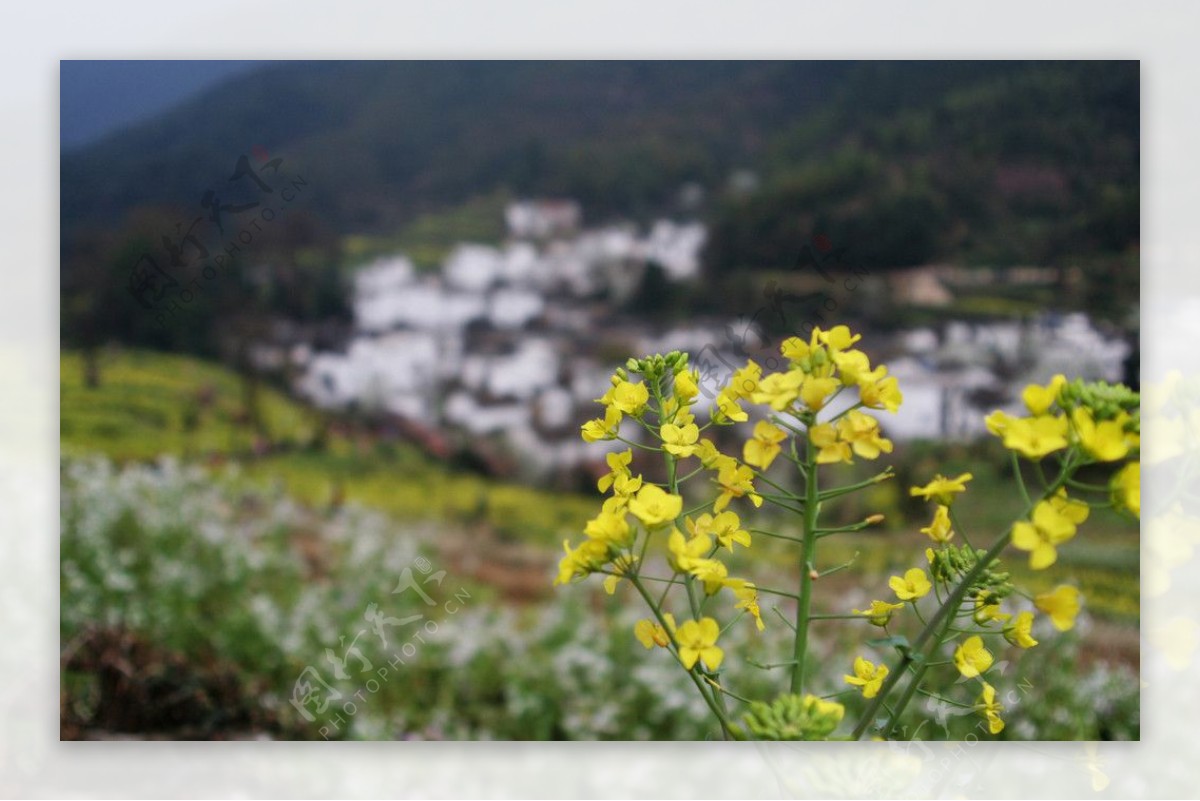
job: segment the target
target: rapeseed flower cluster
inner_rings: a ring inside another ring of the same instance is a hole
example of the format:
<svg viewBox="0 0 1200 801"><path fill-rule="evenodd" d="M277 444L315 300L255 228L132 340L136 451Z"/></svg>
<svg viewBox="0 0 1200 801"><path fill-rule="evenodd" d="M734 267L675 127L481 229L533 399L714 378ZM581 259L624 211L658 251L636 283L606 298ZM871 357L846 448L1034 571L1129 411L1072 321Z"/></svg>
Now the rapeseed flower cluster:
<svg viewBox="0 0 1200 801"><path fill-rule="evenodd" d="M761 423L745 450L745 462L721 452L709 438L703 438L692 411L699 395L699 372L688 367L686 354L674 353L631 361L612 376L609 390L596 401L604 407L603 415L582 425L581 436L587 442L622 439L632 447L606 455L608 470L598 481L599 492L608 494L598 515L584 525L585 540L574 547L567 540L555 584L562 584L595 573L606 573L604 588L613 594L622 581L641 581L642 559L651 538L661 537L672 576L669 581L694 582L709 597L728 589L740 614L751 616L758 631L764 628L755 583L732 576L718 552L750 547L752 540L736 512L728 508L734 500L745 498L757 508L763 501L754 488L752 464L765 468L778 453L786 431ZM676 626L673 614L661 610L658 619L640 621L633 634L646 647L668 648L688 671L700 668L715 674L724 656L716 643L720 630L714 618L699 615ZM694 458L710 475L716 496L708 512L685 515L676 477L676 467ZM634 447L661 452L670 464L671 480L663 485L633 473ZM628 419L657 441L652 446L622 438L622 423ZM742 385L756 380L753 368L743 371Z"/></svg>
<svg viewBox="0 0 1200 801"><path fill-rule="evenodd" d="M892 736L904 706L920 689L928 670L944 664L943 674L978 683L979 692L953 704L977 711L992 735L1004 730L1003 709L988 678L1003 648L1028 649L1039 645L1039 613L1058 631L1071 630L1082 605L1079 589L1065 584L1023 602L999 559L1008 544L1026 553L1033 570L1048 568L1090 515L1086 491L1102 491L1106 503L1135 516L1140 513L1140 400L1135 392L1101 383L1068 382L1062 375L1022 391L1025 417L993 412L984 423L1011 453L1026 512L988 548L974 547L960 521L973 474L940 475L909 492L934 507L925 527L927 567L903 567L887 581L893 595L842 615L811 613L813 582L836 569L818 570L816 551L821 537L860 530L883 520L877 513L849 526L822 527L818 516L825 502L894 476L891 469L846 488L817 486L820 466L876 459L894 450L873 412L896 412L903 400L896 378L855 347L862 337L841 325L782 341L783 369L770 373L749 359L714 396L705 423L696 421L701 379L681 352L630 360L613 374L607 391L597 400L604 412L580 428L585 442L618 441L630 447L610 452L596 488L605 496L598 514L584 524L582 542L565 542L556 585L601 573L609 595L624 585L643 599L653 614L635 625L632 636L648 650L665 649L690 677L727 736L772 739L827 739L844 719L843 705L804 693L808 626L814 618L844 618L884 630L866 645L894 647L899 656L892 665L857 654L843 680L865 698L866 706L850 737L858 738L874 726L882 737ZM723 685L721 669L730 657L719 643L723 631L745 616L763 631L761 592L790 599L796 615L793 659L781 664L789 668L792 688L769 704L738 696ZM760 534L800 543L797 592L779 591L733 574L734 559L753 549ZM802 518L802 538L762 531L742 519L768 502ZM721 451L708 429L746 423L739 456ZM1105 486L1080 483L1072 478L1080 467L1107 464L1112 471ZM658 454L666 475L636 471L638 450ZM782 487L774 475L792 463L804 492ZM1030 492L1019 460L1033 460L1043 488ZM748 705L739 725L729 714L726 697ZM683 496L700 482L707 489L688 504ZM922 628L912 641L902 631L919 622ZM1057 478L1046 478L1045 464L1057 464ZM722 607L732 620L721 624Z"/></svg>

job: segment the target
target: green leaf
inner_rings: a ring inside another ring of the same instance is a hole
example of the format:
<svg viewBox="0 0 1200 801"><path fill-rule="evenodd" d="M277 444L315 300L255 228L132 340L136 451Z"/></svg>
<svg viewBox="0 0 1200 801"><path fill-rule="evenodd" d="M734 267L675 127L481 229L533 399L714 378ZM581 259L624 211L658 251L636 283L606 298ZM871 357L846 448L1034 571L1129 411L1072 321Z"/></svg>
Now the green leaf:
<svg viewBox="0 0 1200 801"><path fill-rule="evenodd" d="M866 645L877 648L889 647L890 646L895 647L902 652L910 650L910 644L906 636L900 635L893 635L886 637L873 639L866 641Z"/></svg>

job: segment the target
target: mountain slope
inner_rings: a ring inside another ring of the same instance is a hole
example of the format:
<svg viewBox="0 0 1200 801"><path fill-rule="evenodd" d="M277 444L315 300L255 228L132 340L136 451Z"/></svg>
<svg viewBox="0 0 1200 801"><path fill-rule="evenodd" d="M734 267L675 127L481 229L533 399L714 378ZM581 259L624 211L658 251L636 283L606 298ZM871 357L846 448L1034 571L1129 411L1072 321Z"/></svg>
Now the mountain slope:
<svg viewBox="0 0 1200 801"><path fill-rule="evenodd" d="M762 149L771 131L811 109L850 66L825 62L300 62L267 64L255 73L233 79L160 118L62 158L62 205L64 230L83 224L113 224L130 207L147 204L197 205L205 189L226 180L238 156L259 146L311 180L313 209L341 230L387 230L418 211L498 188L521 192L572 194L585 200L589 212L602 214L666 202L684 179L718 180L730 165L744 164Z"/></svg>

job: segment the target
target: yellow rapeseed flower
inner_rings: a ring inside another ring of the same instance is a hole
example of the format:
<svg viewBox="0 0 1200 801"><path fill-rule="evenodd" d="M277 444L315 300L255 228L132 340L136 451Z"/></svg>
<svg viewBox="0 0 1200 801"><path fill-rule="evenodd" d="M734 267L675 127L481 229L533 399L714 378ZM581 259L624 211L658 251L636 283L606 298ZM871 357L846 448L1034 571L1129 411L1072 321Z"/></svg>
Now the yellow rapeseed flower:
<svg viewBox="0 0 1200 801"><path fill-rule="evenodd" d="M753 402L757 404L767 404L777 411L784 411L799 397L801 388L805 381L806 375L801 370L791 370L783 373L773 373L760 380L757 389L752 395Z"/></svg>
<svg viewBox="0 0 1200 801"><path fill-rule="evenodd" d="M716 645L720 630L716 620L710 617L705 617L698 621L690 620L680 625L676 633L680 660L686 669L691 670L699 659L710 670L716 670L723 660L723 650Z"/></svg>
<svg viewBox="0 0 1200 801"><path fill-rule="evenodd" d="M861 400L864 406L869 408L886 410L893 413L897 411L903 400L896 377L888 377L877 379L871 377L880 372L886 373L886 367L881 366L871 373L860 378L858 385Z"/></svg>
<svg viewBox="0 0 1200 801"><path fill-rule="evenodd" d="M694 536L699 533L711 536L715 536L720 545L732 551L734 542L748 548L751 543L751 537L748 531L741 529L740 520L737 514L731 511L724 511L714 516L707 513L701 515L694 521L690 518L684 519L690 533Z"/></svg>
<svg viewBox="0 0 1200 801"><path fill-rule="evenodd" d="M793 365L797 365L809 357L815 345L815 336L811 344L798 336L787 337L781 344L780 351L782 356L790 361Z"/></svg>
<svg viewBox="0 0 1200 801"><path fill-rule="evenodd" d="M591 443L601 440L614 439L618 434L622 417L621 411L614 406L608 406L603 418L591 420L581 426L582 439L586 442Z"/></svg>
<svg viewBox="0 0 1200 801"><path fill-rule="evenodd" d="M725 584L728 579L728 570L725 564L714 557L697 561L690 573L703 582L705 593L710 596L716 594Z"/></svg>
<svg viewBox="0 0 1200 801"><path fill-rule="evenodd" d="M874 697L879 691L884 680L890 671L885 664L876 665L862 657L856 657L853 664L854 675L844 675L844 681L849 684L860 687L864 698L869 699Z"/></svg>
<svg viewBox="0 0 1200 801"><path fill-rule="evenodd" d="M988 597L982 594L976 596L973 617L974 622L979 626L988 626L992 620L1007 621L1012 615L1002 613L999 600L993 597Z"/></svg>
<svg viewBox="0 0 1200 801"><path fill-rule="evenodd" d="M634 633L637 640L648 650L657 647L666 648L670 643L670 637L668 631L660 623L647 619L642 619L635 624ZM663 617L673 632L675 628L673 616L669 613L664 613Z"/></svg>
<svg viewBox="0 0 1200 801"><path fill-rule="evenodd" d="M1022 398L1031 415L1036 416L1044 415L1057 400L1062 387L1067 383L1065 376L1057 373L1045 387L1030 383L1023 391Z"/></svg>
<svg viewBox="0 0 1200 801"><path fill-rule="evenodd" d="M576 577L585 576L595 571L607 561L609 552L608 545L603 541L595 539L587 539L574 549L570 547L569 541L565 540L563 544L565 555L559 564L559 572L554 585L564 584Z"/></svg>
<svg viewBox="0 0 1200 801"><path fill-rule="evenodd" d="M1072 411L1072 421L1081 446L1086 453L1101 462L1117 461L1124 458L1129 452L1131 443L1124 430L1128 416L1123 413L1115 419L1095 422L1089 409L1078 407Z"/></svg>
<svg viewBox="0 0 1200 801"><path fill-rule="evenodd" d="M758 391L758 387L761 376L761 367L752 360L748 360L746 366L737 370L734 374L726 388L734 399L752 399L753 394Z"/></svg>
<svg viewBox="0 0 1200 801"><path fill-rule="evenodd" d="M1004 708L996 700L996 693L993 686L984 682L982 691L976 703L976 709L984 715L988 723L988 729L991 734L999 734L1004 728L1004 721L999 717Z"/></svg>
<svg viewBox="0 0 1200 801"><path fill-rule="evenodd" d="M619 500L623 502L618 505L626 506L629 499L637 494L643 485L643 480L641 476L634 477L628 474L623 474L615 477L612 485L613 497L607 500Z"/></svg>
<svg viewBox="0 0 1200 801"><path fill-rule="evenodd" d="M627 547L633 543L633 530L625 518L624 513L616 514L603 511L596 517L585 524L585 534L591 539L601 541L616 548Z"/></svg>
<svg viewBox="0 0 1200 801"><path fill-rule="evenodd" d="M940 543L949 542L954 536L947 506L937 504L933 519L928 527L919 529L934 541Z"/></svg>
<svg viewBox="0 0 1200 801"><path fill-rule="evenodd" d="M972 473L964 473L953 479L937 474L933 480L923 487L913 487L909 490L912 497L923 497L928 500L933 500L942 505L947 506L951 505L956 495L966 491L966 482L973 478Z"/></svg>
<svg viewBox="0 0 1200 801"><path fill-rule="evenodd" d="M685 404L694 399L699 393L699 373L695 370L683 370L675 376L674 387L674 392L676 397L680 403Z"/></svg>
<svg viewBox="0 0 1200 801"><path fill-rule="evenodd" d="M993 656L984 645L981 636L973 635L965 640L955 651L953 659L955 664L962 676L970 678L982 675L993 664Z"/></svg>
<svg viewBox="0 0 1200 801"><path fill-rule="evenodd" d="M829 399L840 387L840 382L835 379L827 377L818 377L810 375L805 377L800 389L799 396L806 407L813 411L818 411L823 408Z"/></svg>
<svg viewBox="0 0 1200 801"><path fill-rule="evenodd" d="M832 358L838 370L841 382L846 386L852 386L858 384L871 374L871 368L868 356L863 352L856 350L846 350L848 351L833 354Z"/></svg>
<svg viewBox="0 0 1200 801"><path fill-rule="evenodd" d="M738 403L739 397L729 386L720 391L710 411L711 419L718 424L725 424L731 421L736 422L744 422L748 420L748 415Z"/></svg>
<svg viewBox="0 0 1200 801"><path fill-rule="evenodd" d="M725 581L726 586L730 586L738 600L735 608L744 610L754 618L757 631L765 631L765 624L761 615L761 611L758 601L758 595L756 587L753 583L735 579Z"/></svg>
<svg viewBox="0 0 1200 801"><path fill-rule="evenodd" d="M861 339L861 335L852 333L848 326L838 325L827 331L821 331L818 327L815 332L819 341L828 347L833 354L846 350Z"/></svg>
<svg viewBox="0 0 1200 801"><path fill-rule="evenodd" d="M823 423L809 427L809 438L818 451L816 460L818 464L827 464L839 462L852 463L852 452L850 444L840 438L835 424Z"/></svg>
<svg viewBox="0 0 1200 801"><path fill-rule="evenodd" d="M893 604L880 600L873 600L867 610L853 609L854 614L866 616L871 624L880 627L886 626L890 620L895 610L903 608L904 604L900 603Z"/></svg>
<svg viewBox="0 0 1200 801"><path fill-rule="evenodd" d="M605 492L611 487L618 476L628 476L630 472L628 468L632 460L632 449L627 449L623 452L614 452L606 454L606 461L611 471L598 480L598 488L601 493Z"/></svg>
<svg viewBox="0 0 1200 801"><path fill-rule="evenodd" d="M1005 431L1012 422L1018 419L1000 410L995 410L984 418L985 425L988 431L995 436L999 437L1003 437Z"/></svg>
<svg viewBox="0 0 1200 801"><path fill-rule="evenodd" d="M745 463L766 470L781 451L781 444L787 437L787 432L762 419L755 426L753 437L744 444L743 458Z"/></svg>
<svg viewBox="0 0 1200 801"><path fill-rule="evenodd" d="M748 466L731 463L722 464L718 472L717 482L721 489L721 493L713 504L714 512L723 512L733 498L749 497L755 507L761 507L763 501L761 496L755 492L752 481L753 477L753 472Z"/></svg>
<svg viewBox="0 0 1200 801"><path fill-rule="evenodd" d="M692 573L703 561L707 560L712 547L712 539L706 531L698 530L692 524L690 537L686 538L677 528L672 530L668 538L668 561L677 572Z"/></svg>
<svg viewBox="0 0 1200 801"><path fill-rule="evenodd" d="M642 487L635 498L629 502L629 510L648 528L664 525L674 520L681 513L683 500L681 496L672 494L655 485L650 484Z"/></svg>
<svg viewBox="0 0 1200 801"><path fill-rule="evenodd" d="M1130 462L1115 474L1110 485L1113 502L1117 508L1127 510L1135 516L1140 518L1140 462Z"/></svg>
<svg viewBox="0 0 1200 801"><path fill-rule="evenodd" d="M705 438L700 441L697 446L696 456L700 459L703 467L707 469L718 469L725 463L731 462L736 464L736 460L729 456L721 453L710 439Z"/></svg>
<svg viewBox="0 0 1200 801"><path fill-rule="evenodd" d="M660 432L664 445L664 450L678 457L690 457L697 449L697 443L699 436L699 429L693 422L682 426L669 423L661 426Z"/></svg>
<svg viewBox="0 0 1200 801"><path fill-rule="evenodd" d="M1059 585L1053 591L1035 596L1035 606L1041 611L1049 616L1054 626L1061 631L1069 630L1074 627L1076 617L1080 609L1080 592L1076 587L1068 585Z"/></svg>
<svg viewBox="0 0 1200 801"><path fill-rule="evenodd" d="M1090 512L1090 507L1085 501L1069 498L1065 488L1059 488L1054 495L1050 496L1047 501L1053 508L1069 520L1072 524L1079 525L1086 521Z"/></svg>
<svg viewBox="0 0 1200 801"><path fill-rule="evenodd" d="M917 568L911 568L905 572L904 577L892 576L889 580L889 586L896 594L899 599L903 601L917 600L928 594L933 587L924 570Z"/></svg>
<svg viewBox="0 0 1200 801"><path fill-rule="evenodd" d="M1032 612L1024 611L1017 614L1016 618L1003 629L1003 635L1008 642L1021 648L1027 649L1037 645L1038 641L1033 638L1031 633L1034 617Z"/></svg>
<svg viewBox="0 0 1200 801"><path fill-rule="evenodd" d="M839 420L837 426L839 438L850 444L855 454L863 458L872 460L878 458L881 453L891 453L893 449L892 442L882 437L878 421L871 416L853 409Z"/></svg>
<svg viewBox="0 0 1200 801"><path fill-rule="evenodd" d="M1057 560L1057 546L1072 538L1076 532L1076 526L1068 514L1060 510L1050 501L1042 501L1035 506L1031 521L1020 521L1014 524L1012 534L1012 543L1016 548L1030 552L1030 567L1035 570L1040 570L1050 566Z"/></svg>
<svg viewBox="0 0 1200 801"><path fill-rule="evenodd" d="M621 477L614 484L614 495L604 500L602 504L602 511L611 514L625 514L628 510L628 504L632 497L641 486L641 476L636 479ZM624 486L631 486L636 484L636 488L630 495L622 494Z"/></svg>
<svg viewBox="0 0 1200 801"><path fill-rule="evenodd" d="M1005 418L1002 427L997 424L1002 436L1004 447L1017 452L1031 459L1037 460L1053 452L1067 447L1068 422L1065 416L1042 415L1037 417L1023 418Z"/></svg>
<svg viewBox="0 0 1200 801"><path fill-rule="evenodd" d="M661 420L670 422L681 427L694 422L695 418L687 406L681 406L676 397L672 396L664 399L660 416Z"/></svg>
<svg viewBox="0 0 1200 801"><path fill-rule="evenodd" d="M611 389L611 405L623 413L632 416L637 416L644 408L649 399L649 391L643 382L634 383L622 380Z"/></svg>

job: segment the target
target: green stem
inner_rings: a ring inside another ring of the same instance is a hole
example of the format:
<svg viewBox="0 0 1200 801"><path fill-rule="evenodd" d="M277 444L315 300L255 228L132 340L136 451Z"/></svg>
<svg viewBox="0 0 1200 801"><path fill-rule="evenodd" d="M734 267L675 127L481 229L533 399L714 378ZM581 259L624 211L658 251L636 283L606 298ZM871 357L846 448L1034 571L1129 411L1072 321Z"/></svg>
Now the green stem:
<svg viewBox="0 0 1200 801"><path fill-rule="evenodd" d="M825 422L830 424L835 422L839 419L853 411L863 407L864 404L860 401L842 411L826 420ZM826 401L826 407L843 390L840 388L837 393Z"/></svg>
<svg viewBox="0 0 1200 801"><path fill-rule="evenodd" d="M746 659L747 663L754 667L765 670L771 670L780 667L789 667L795 663L790 660L785 662L771 663L759 663L750 659Z"/></svg>
<svg viewBox="0 0 1200 801"><path fill-rule="evenodd" d="M804 429L795 427L782 419L778 414L772 414L768 416L772 423L787 429L796 435L807 437L807 433Z"/></svg>
<svg viewBox="0 0 1200 801"><path fill-rule="evenodd" d="M804 510L801 508L794 507L776 500L772 495L761 495L767 502L778 508L780 508L800 516L805 514Z"/></svg>
<svg viewBox="0 0 1200 801"><path fill-rule="evenodd" d="M845 563L826 570L820 571L817 576L817 578L822 578L848 568L852 566L859 553L856 550L854 557Z"/></svg>
<svg viewBox="0 0 1200 801"><path fill-rule="evenodd" d="M796 593L762 586L755 584L756 588L758 592L777 596L786 597L797 600L801 597Z"/></svg>
<svg viewBox="0 0 1200 801"><path fill-rule="evenodd" d="M636 442L617 436L615 439L633 447L652 452L662 452L661 448L646 446Z"/></svg>
<svg viewBox="0 0 1200 801"><path fill-rule="evenodd" d="M1022 497L1028 506L1032 507L1033 504L1022 475L1021 467L1017 451L1010 451L1013 472L1018 484Z"/></svg>
<svg viewBox="0 0 1200 801"><path fill-rule="evenodd" d="M783 494L777 497L797 502L802 501L802 498L791 493L787 488L782 486L766 477L765 472L760 470L755 470L754 473L756 477L764 483L778 490ZM758 493L764 497L769 497L766 493Z"/></svg>
<svg viewBox="0 0 1200 801"><path fill-rule="evenodd" d="M858 532L879 524L876 523L864 521L837 527L823 528L818 529L818 539L840 533Z"/></svg>
<svg viewBox="0 0 1200 801"><path fill-rule="evenodd" d="M723 702L723 696L728 695L746 704L752 703L752 701L742 696L727 689L710 677L705 676L705 681L716 690L715 697Z"/></svg>
<svg viewBox="0 0 1200 801"><path fill-rule="evenodd" d="M661 608L671 587L677 584L675 575L671 579L666 581L662 592L658 600L658 607Z"/></svg>
<svg viewBox="0 0 1200 801"><path fill-rule="evenodd" d="M694 619L699 621L701 617L700 604L696 596L694 584L694 577L689 574L685 576L685 585L691 611Z"/></svg>
<svg viewBox="0 0 1200 801"><path fill-rule="evenodd" d="M955 701L938 694L923 689L918 691L922 695L935 699L941 702L961 708L972 709L976 707L972 704L967 704Z"/></svg>
<svg viewBox="0 0 1200 801"><path fill-rule="evenodd" d="M803 543L803 539L799 537L794 537L765 530L755 529L747 529L752 534L758 534L774 538L797 543Z"/></svg>
<svg viewBox="0 0 1200 801"><path fill-rule="evenodd" d="M827 500L844 495L849 494L889 479L893 478L895 474L890 466L887 469L873 477L853 484L835 488L818 493L818 500Z"/></svg>
<svg viewBox="0 0 1200 801"><path fill-rule="evenodd" d="M1106 485L1098 485L1074 480L1070 480L1065 484L1073 488L1084 490L1106 493L1108 493L1110 488Z"/></svg>
<svg viewBox="0 0 1200 801"><path fill-rule="evenodd" d="M958 520L957 515L952 506L948 508L948 516L951 522L952 530L958 532L962 537L967 546L974 550L974 546L969 538L965 529L961 525Z"/></svg>
<svg viewBox="0 0 1200 801"><path fill-rule="evenodd" d="M817 537L817 522L819 507L819 492L816 465L816 451L810 437L806 435L806 455L807 473L803 531L804 542L800 565L800 587L796 618L796 627L793 656L795 663L792 669L790 691L794 694L802 693L808 642L808 629L811 610L813 558L813 552Z"/></svg>
<svg viewBox="0 0 1200 801"><path fill-rule="evenodd" d="M934 641L933 645L920 663L916 665L908 684L895 707L884 729L885 737L890 737L898 722L899 714L904 710L919 687L925 673L931 665L928 658L930 654L938 648L944 640L947 630L955 617L947 615L946 621Z"/></svg>

